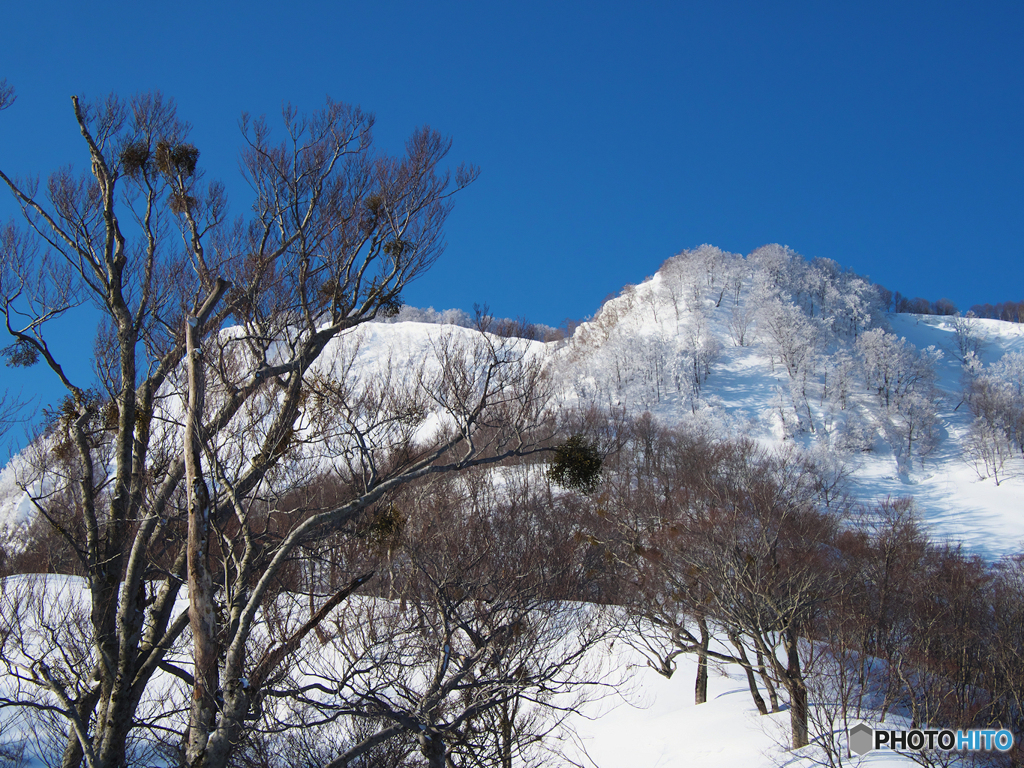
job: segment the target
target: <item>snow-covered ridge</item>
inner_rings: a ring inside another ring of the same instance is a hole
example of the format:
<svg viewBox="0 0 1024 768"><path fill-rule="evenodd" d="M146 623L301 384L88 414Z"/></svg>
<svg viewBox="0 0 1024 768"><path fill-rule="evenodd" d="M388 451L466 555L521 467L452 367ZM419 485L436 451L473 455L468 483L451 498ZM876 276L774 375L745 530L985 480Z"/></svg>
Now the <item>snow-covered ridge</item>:
<svg viewBox="0 0 1024 768"><path fill-rule="evenodd" d="M1024 418L1014 421L1024 406L1024 327L999 321L936 316L885 315L872 282L825 259L808 260L780 245L765 246L745 257L705 245L670 258L655 275L607 302L565 342L519 341L530 357L545 361L561 403L616 409L635 415L648 411L665 423L694 423L723 434L743 434L771 444L794 443L842 465L849 473L850 494L866 503L887 496L914 496L935 537L957 539L990 559L1016 550L1024 536L1024 521L1018 513L1024 499L1024 469L1019 442L1024 436ZM365 324L332 343L313 367L313 375L400 381L428 368L441 335L470 339L475 333L465 313L407 309L394 322ZM34 515L31 502L18 485L27 483L24 456L15 458L0 474L0 541L22 540ZM180 393L165 398L166 431L180 431ZM329 445L290 459L295 462L331 461ZM312 418L299 428L315 429Z"/></svg>
<svg viewBox="0 0 1024 768"><path fill-rule="evenodd" d="M1002 321L930 315L886 314L871 282L827 260L807 260L783 246L765 246L746 257L703 246L669 259L654 276L607 302L552 358L561 382L579 400L632 413L648 411L665 423L695 422L720 434L743 434L771 444L794 443L846 468L852 497L866 503L888 496L914 496L933 536L963 542L972 550L992 559L1018 550L1024 535L1024 524L1018 512L1024 499L1023 465L1018 424L1024 411L1024 327ZM986 407L979 393L994 400L984 419L977 417Z"/></svg>
<svg viewBox="0 0 1024 768"><path fill-rule="evenodd" d="M433 316L430 322L405 321L364 323L333 339L311 367L307 376L325 386L338 386L353 403L349 418L373 418L373 402L360 402L360 394L378 389L429 391L432 380L439 375L441 354L461 355L471 360L482 339L478 331L465 325L433 322ZM58 443L44 434L0 469L0 546L18 552L27 544L36 514L32 497L48 494L62 471L51 458ZM295 478L309 478L325 472L338 461L341 448L328 437L324 425L338 414L317 411L315 395L296 421L297 446L284 459L277 473ZM152 465L170 454L180 455L185 395L183 376L176 376L157 397L151 427L162 454L153 449L150 454ZM219 453L228 460L244 466L251 458L271 418L255 413L242 420L237 429L227 429L220 437ZM544 343L523 339L504 340L491 336L493 347L503 346L505 357L526 363L542 360L547 353ZM414 439L426 443L447 424L443 413L432 413L415 426ZM215 382L208 383L207 406L222 396ZM223 330L221 337L232 337L233 328ZM390 422L379 429L396 428ZM67 486L67 477L59 484Z"/></svg>

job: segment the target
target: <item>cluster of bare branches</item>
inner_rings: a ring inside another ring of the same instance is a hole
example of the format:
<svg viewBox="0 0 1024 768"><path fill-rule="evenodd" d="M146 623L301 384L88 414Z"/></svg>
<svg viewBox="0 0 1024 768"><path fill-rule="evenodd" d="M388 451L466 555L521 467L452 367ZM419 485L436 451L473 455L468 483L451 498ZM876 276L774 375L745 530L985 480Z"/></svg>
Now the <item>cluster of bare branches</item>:
<svg viewBox="0 0 1024 768"><path fill-rule="evenodd" d="M554 498L538 466L520 465L495 473L478 470L410 485L377 505L365 524L337 538L337 549L321 556L337 570L358 571L374 562L381 568L360 601L348 600L321 628L321 643L305 649L286 678L267 689L265 696L303 708L305 720L329 730L338 720L363 735L328 763L346 767L380 744L402 742L417 750L430 766L527 764L542 757L545 737L563 731L567 715L576 711L583 698L601 690L606 670L596 667L589 653L608 632L601 610L568 600L586 590L581 556L587 545L563 533L574 520L574 511ZM272 732L287 725L268 707L264 708Z"/></svg>
<svg viewBox="0 0 1024 768"><path fill-rule="evenodd" d="M482 583L456 599L450 585L467 574L432 572L424 545L409 566L420 579L391 585L405 604L353 622L348 651L354 670L330 684L346 705L313 696L327 684L296 682L289 700L299 718L290 721L265 703L277 696L312 638L326 639L328 617L376 574L397 568L394 548L354 572L333 559L315 568L320 543L362 531L377 509L405 486L547 449L555 434L545 377L524 340L460 328L434 336L430 353L408 370L356 362L358 326L399 308L401 291L440 256L452 195L476 178L475 168L441 169L451 142L428 128L415 131L400 158L373 151L371 114L334 101L310 116L286 107L279 138L265 119L243 116L242 171L255 196L251 213L229 219L225 187L204 179L199 153L171 99L148 94L71 104L88 158L87 170L59 169L42 184L0 174L24 215L5 227L0 245L0 306L12 343L4 350L11 365L45 364L68 390L23 466L22 482L38 511L52 565L84 577L86 610L56 636L45 616L27 633L22 602L4 611L4 660L16 685L3 691L2 711L48 712L64 767L117 768L140 761L139 744L165 743L171 761L193 768L238 765L260 718L274 718L285 730L344 711L375 748L419 726L420 751L433 763L454 738L497 710L515 711L529 687L554 691L561 682L559 665L529 667L523 647L567 618L535 596L512 595ZM370 683L361 665L374 646L355 647L362 632L406 639L416 673L403 684L420 689L419 715L372 707L374 685L398 691L401 678ZM95 345L99 386L78 380L54 354L47 335L52 320L87 302L103 314ZM504 688L465 701L462 719L449 719L450 700L466 688L461 681L490 679L504 668ZM317 761L345 765L354 753L349 738L319 744ZM282 614L282 596L301 589L305 613ZM0 108L13 104L13 90L1 85ZM461 513L457 506L444 512L454 526ZM305 488L333 489L329 495L298 492Z"/></svg>
<svg viewBox="0 0 1024 768"><path fill-rule="evenodd" d="M760 690L765 687L773 709L779 708L779 688L788 693L794 746L808 743L806 683L799 644L834 588L825 565L839 519L821 510L834 491L834 480L795 452L778 453L765 450L750 442L719 440L698 432L662 429L647 416L633 423L627 447L619 456L604 502L610 513L601 517L602 539L629 582L631 639L662 675L673 675L676 657L683 653L698 654L697 703L706 701L708 663L739 664L746 672L754 700L762 714L769 711Z"/></svg>

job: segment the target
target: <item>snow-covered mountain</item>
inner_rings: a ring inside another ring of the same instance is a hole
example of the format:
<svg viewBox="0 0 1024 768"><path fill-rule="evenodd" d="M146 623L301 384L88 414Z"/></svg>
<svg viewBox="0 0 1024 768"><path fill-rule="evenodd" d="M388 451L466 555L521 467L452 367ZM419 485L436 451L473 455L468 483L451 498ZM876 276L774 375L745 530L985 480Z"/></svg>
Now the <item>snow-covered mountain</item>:
<svg viewBox="0 0 1024 768"><path fill-rule="evenodd" d="M747 435L769 444L795 443L845 474L848 493L866 503L889 496L913 496L934 538L959 541L990 560L1017 550L1024 539L1024 465L1013 415L1021 410L1024 373L1024 326L994 320L884 313L876 285L826 259L807 260L783 246L766 246L745 257L705 245L670 258L654 276L622 290L564 340L520 342L550 370L559 400L566 405L591 405L637 415L646 411L666 424L695 423L724 435ZM392 321L363 325L333 342L313 369L317 374L379 376L388 371L396 382L427 366L441 336L471 337L475 333L465 313L407 309ZM29 473L25 457L47 445L44 437L0 471L0 542L18 548L34 517L33 504L21 486L45 487L46 479ZM167 430L177 429L180 401L169 396Z"/></svg>
<svg viewBox="0 0 1024 768"><path fill-rule="evenodd" d="M889 496L913 496L934 538L958 541L991 560L1019 549L1024 537L1024 465L1019 444L1007 436L1014 417L1000 416L977 399L990 390L1015 413L1019 412L1024 346L1024 326L993 320L932 315L888 314L882 310L875 285L827 260L808 261L782 246L765 246L745 258L704 245L668 260L652 278L623 290L552 354L552 366L571 397L635 414L646 410L665 423L697 421L721 434L749 435L768 443L794 442L847 473L847 491L864 503ZM1000 434L989 432L983 413Z"/></svg>

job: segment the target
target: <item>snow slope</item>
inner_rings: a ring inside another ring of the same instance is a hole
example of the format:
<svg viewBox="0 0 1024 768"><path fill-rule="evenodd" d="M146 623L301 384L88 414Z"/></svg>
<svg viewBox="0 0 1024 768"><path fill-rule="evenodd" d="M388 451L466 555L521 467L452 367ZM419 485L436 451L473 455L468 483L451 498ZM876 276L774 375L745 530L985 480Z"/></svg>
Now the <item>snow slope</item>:
<svg viewBox="0 0 1024 768"><path fill-rule="evenodd" d="M744 680L733 671L710 675L708 701L700 705L693 704L693 683L696 672L696 657L684 656L671 680L648 669L636 668L635 690L626 693L617 701L603 701L575 722L579 745L570 754L582 764L610 768L772 768L783 765L798 768L820 765L820 756L813 747L794 752L787 748L789 717L786 711L761 716L753 706ZM847 765L877 768L914 765L910 759L892 752L879 750L849 760L843 755ZM619 649L616 659L622 664L637 663L627 650ZM910 727L904 721L890 718L888 728Z"/></svg>

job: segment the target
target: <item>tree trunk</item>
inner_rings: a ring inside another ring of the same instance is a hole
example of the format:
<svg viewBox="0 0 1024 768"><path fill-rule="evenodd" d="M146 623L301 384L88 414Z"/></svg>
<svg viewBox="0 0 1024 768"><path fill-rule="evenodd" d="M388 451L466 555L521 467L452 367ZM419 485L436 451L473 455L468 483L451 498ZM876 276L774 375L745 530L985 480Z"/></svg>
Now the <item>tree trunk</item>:
<svg viewBox="0 0 1024 768"><path fill-rule="evenodd" d="M785 634L787 655L787 663L785 679L787 691L790 696L790 710L792 741L792 748L796 749L806 746L808 742L808 704L807 689L803 679L796 635L791 629L787 629Z"/></svg>
<svg viewBox="0 0 1024 768"><path fill-rule="evenodd" d="M84 750L80 740L72 728L62 757L61 768L79 768L85 756ZM88 722L97 705L99 698L99 689L95 688L92 692L86 694L79 699L75 706L79 717L83 722Z"/></svg>
<svg viewBox="0 0 1024 768"><path fill-rule="evenodd" d="M212 582L208 567L210 501L201 466L202 437L199 431L203 416L204 376L201 350L197 347L198 321L190 317L186 325L186 357L188 369L188 403L185 418L185 461L188 498L188 535L187 564L189 595L189 616L193 639L194 661L194 686L189 725L186 740L186 766L200 765L208 741L210 728L216 716L216 694L218 687L218 653L216 641L216 618L213 601Z"/></svg>
<svg viewBox="0 0 1024 768"><path fill-rule="evenodd" d="M501 703L499 714L501 733L500 752L501 768L512 768L513 719L514 715L511 705L507 700Z"/></svg>
<svg viewBox="0 0 1024 768"><path fill-rule="evenodd" d="M705 616L700 616L697 620L700 631L700 646L698 654L698 666L695 684L695 704L704 704L707 700L708 674L708 651L710 643L710 634Z"/></svg>
<svg viewBox="0 0 1024 768"><path fill-rule="evenodd" d="M446 749L444 741L440 733L432 730L419 736L419 740L421 752L426 759L429 768L446 768Z"/></svg>
<svg viewBox="0 0 1024 768"><path fill-rule="evenodd" d="M779 711L779 701L777 692L774 684L765 666L763 654L759 646L756 650L756 656L758 673L765 685L768 692L772 712Z"/></svg>
<svg viewBox="0 0 1024 768"><path fill-rule="evenodd" d="M797 749L805 746L809 743L808 738L808 709L807 690L804 683L801 679L793 681L790 691L791 707L790 712L792 741L793 749Z"/></svg>
<svg viewBox="0 0 1024 768"><path fill-rule="evenodd" d="M730 640L737 651L741 665L745 672L747 678L748 686L755 704L758 710L761 715L768 715L768 710L766 704L759 691L756 678L753 667L748 660L746 650L736 636L730 634Z"/></svg>

